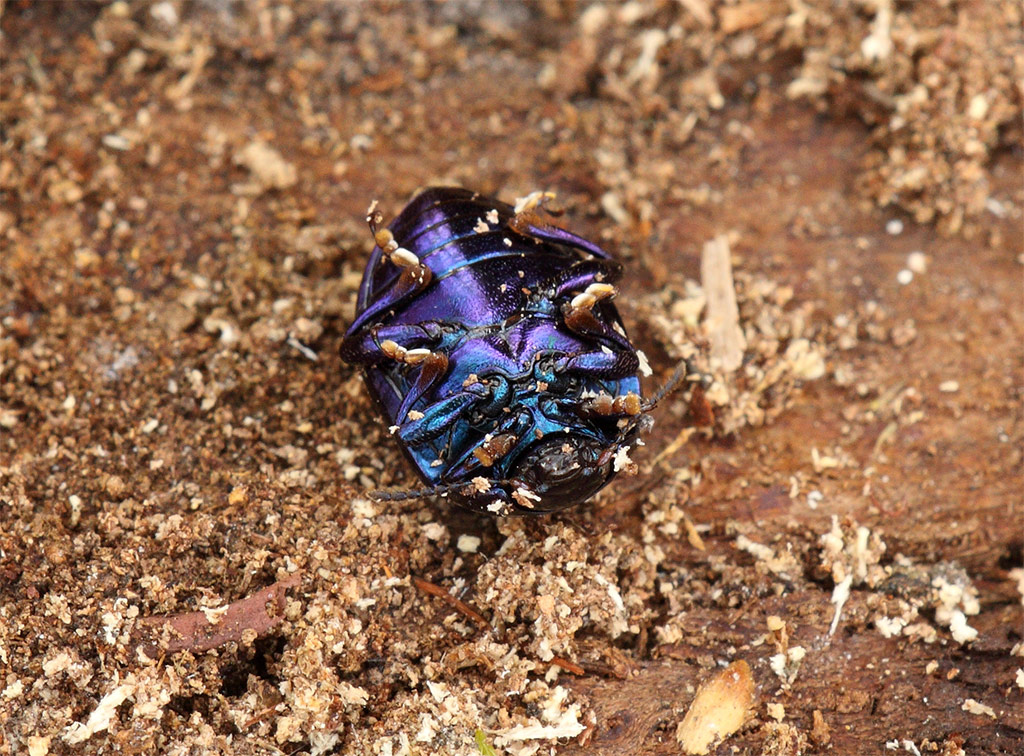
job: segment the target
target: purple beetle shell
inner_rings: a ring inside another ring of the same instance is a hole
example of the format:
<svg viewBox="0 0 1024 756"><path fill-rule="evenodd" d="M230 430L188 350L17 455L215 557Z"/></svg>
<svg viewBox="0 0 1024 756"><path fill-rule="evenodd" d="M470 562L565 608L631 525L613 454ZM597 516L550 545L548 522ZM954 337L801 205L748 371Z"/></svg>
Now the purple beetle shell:
<svg viewBox="0 0 1024 756"><path fill-rule="evenodd" d="M342 358L364 368L366 381L406 454L430 489L445 493L468 508L496 513L552 511L583 502L609 481L642 416L637 355L610 300L621 267L596 245L543 221L530 210L516 214L511 205L459 188L430 188L418 195L388 226L394 242L380 235L366 268L357 303L357 315L342 344Z"/></svg>

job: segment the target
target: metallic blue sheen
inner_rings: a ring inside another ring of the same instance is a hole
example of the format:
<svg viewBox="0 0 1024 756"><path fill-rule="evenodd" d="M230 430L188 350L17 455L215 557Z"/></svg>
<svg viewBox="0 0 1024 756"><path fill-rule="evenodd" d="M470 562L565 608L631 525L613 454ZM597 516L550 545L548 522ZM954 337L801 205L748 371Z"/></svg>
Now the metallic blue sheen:
<svg viewBox="0 0 1024 756"><path fill-rule="evenodd" d="M565 321L572 299L592 284L610 283L619 275L620 266L598 247L527 212L516 216L511 205L459 188L429 188L413 199L388 227L399 246L414 254L429 271L427 285L412 285L378 245L371 254L358 295L356 317L341 348L343 358L364 368L366 382L408 458L429 488L448 493L461 504L477 511L535 513L552 511L581 503L614 476L613 455L634 440L638 418L621 413L595 413L590 405L595 395L640 394L639 359L609 298L593 305L591 325L570 328ZM428 349L445 366L432 374L421 364L408 364L385 354L381 344L388 341L410 349ZM510 441L492 461L477 449L497 435Z"/></svg>

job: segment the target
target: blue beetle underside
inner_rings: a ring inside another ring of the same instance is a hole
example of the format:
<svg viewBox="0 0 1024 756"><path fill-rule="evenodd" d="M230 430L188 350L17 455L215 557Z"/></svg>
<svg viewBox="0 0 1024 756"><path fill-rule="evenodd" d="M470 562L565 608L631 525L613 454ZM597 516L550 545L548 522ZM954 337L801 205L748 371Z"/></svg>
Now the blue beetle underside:
<svg viewBox="0 0 1024 756"><path fill-rule="evenodd" d="M623 465L631 465L626 454L651 406L641 398L638 372L647 365L627 337L612 300L621 266L599 247L544 220L537 210L541 195L531 195L516 208L461 188L429 188L416 197L386 229L379 228L382 218L373 206L367 216L376 241L359 291L356 316L340 349L345 361L363 366L367 383L401 445L431 492L446 494L470 509L500 514L549 512L581 503L600 490Z"/></svg>

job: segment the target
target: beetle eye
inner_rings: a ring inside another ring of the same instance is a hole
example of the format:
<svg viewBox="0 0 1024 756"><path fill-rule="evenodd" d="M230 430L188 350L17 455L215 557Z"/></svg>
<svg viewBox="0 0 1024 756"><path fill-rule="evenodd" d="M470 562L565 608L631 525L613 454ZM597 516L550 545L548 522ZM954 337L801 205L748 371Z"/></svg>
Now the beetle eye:
<svg viewBox="0 0 1024 756"><path fill-rule="evenodd" d="M517 462L514 471L514 479L540 498L533 511L552 511L572 506L585 500L602 488L609 479L611 471L610 461L603 464L598 462L604 448L598 440L576 434L558 435L554 437L550 436L527 449Z"/></svg>

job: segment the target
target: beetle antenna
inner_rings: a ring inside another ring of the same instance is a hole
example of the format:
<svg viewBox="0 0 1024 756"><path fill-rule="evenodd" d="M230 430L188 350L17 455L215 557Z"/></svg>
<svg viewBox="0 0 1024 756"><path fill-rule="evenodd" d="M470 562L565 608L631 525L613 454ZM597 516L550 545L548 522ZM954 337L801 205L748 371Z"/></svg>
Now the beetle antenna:
<svg viewBox="0 0 1024 756"><path fill-rule="evenodd" d="M473 483L454 483L429 488L411 489L379 489L368 492L368 496L374 501L387 502L403 501L433 496L445 497L449 494L473 487Z"/></svg>
<svg viewBox="0 0 1024 756"><path fill-rule="evenodd" d="M652 410L669 395L680 387L683 382L709 384L712 378L710 374L701 372L695 367L690 358L684 358L677 366L670 378L661 386L649 400L644 403L643 412L646 413Z"/></svg>

